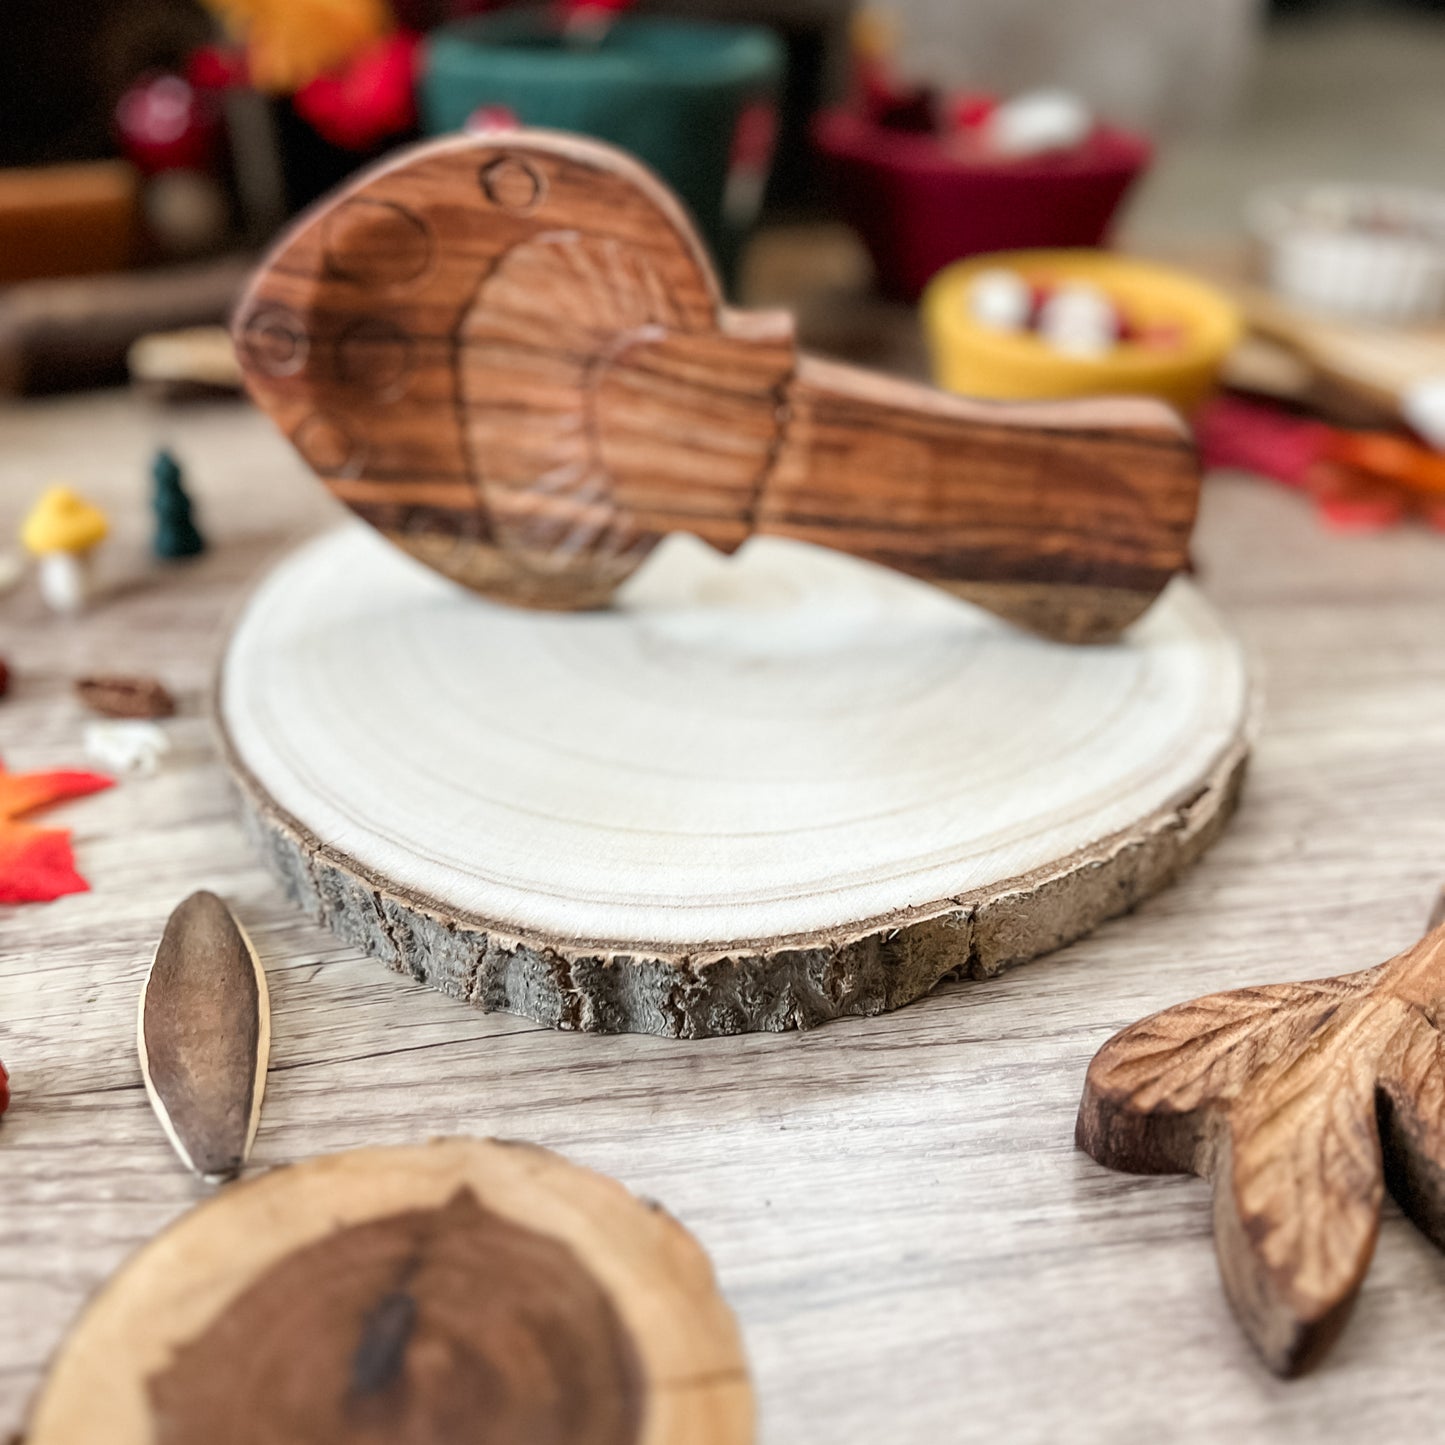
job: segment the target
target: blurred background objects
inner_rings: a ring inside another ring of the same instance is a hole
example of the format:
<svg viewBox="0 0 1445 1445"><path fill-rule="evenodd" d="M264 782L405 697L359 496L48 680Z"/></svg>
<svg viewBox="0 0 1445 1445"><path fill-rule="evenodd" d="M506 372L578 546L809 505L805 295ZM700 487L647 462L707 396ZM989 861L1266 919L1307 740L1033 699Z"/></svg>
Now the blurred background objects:
<svg viewBox="0 0 1445 1445"><path fill-rule="evenodd" d="M149 394L214 394L236 385L216 334L246 270L289 217L363 166L422 136L522 123L577 130L622 145L659 171L692 212L735 299L793 307L806 345L908 373L971 378L974 388L1089 389L1127 383L1164 392L1187 361L1250 395L1318 411L1326 422L1407 428L1414 441L1438 445L1445 355L1445 267L1438 155L1445 124L1445 10L1434 0L891 0L863 5L827 0L564 0L546 6L451 0L58 0L11 16L0 77L0 386L17 393L124 380L128 354ZM1130 276L1128 255L1150 256L1217 288L1218 325L1205 346L1199 313L1158 308L1159 288ZM1092 266L991 263L977 292L940 274L976 255L1077 247L1119 250L1111 293ZM931 314L932 360L915 304L938 278ZM1247 339L1205 363L1233 332L1237 312Z"/></svg>

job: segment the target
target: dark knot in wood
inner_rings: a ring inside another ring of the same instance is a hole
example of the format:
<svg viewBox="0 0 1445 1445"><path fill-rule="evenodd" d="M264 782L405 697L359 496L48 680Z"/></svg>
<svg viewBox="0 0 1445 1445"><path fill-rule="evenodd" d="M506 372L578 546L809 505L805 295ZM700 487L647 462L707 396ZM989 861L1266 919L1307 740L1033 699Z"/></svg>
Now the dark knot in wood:
<svg viewBox="0 0 1445 1445"><path fill-rule="evenodd" d="M637 1350L607 1293L566 1244L496 1215L463 1187L441 1208L413 1210L346 1226L282 1259L257 1278L149 1383L156 1445L285 1445L289 1442L412 1445L628 1445L639 1438L645 1387Z"/></svg>

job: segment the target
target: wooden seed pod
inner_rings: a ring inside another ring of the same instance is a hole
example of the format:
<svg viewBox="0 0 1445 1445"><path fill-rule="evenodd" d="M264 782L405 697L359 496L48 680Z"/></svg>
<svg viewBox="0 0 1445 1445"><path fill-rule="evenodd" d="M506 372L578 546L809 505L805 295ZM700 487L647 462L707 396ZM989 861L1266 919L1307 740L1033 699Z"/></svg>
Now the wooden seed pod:
<svg viewBox="0 0 1445 1445"><path fill-rule="evenodd" d="M171 914L141 992L138 1022L138 1052L147 1093L164 1130L184 1164L210 1182L221 1182L239 1173L249 1155L259 1121L269 1056L270 1010L266 977L249 939L225 903L209 891L191 894Z"/></svg>
<svg viewBox="0 0 1445 1445"><path fill-rule="evenodd" d="M50 1369L33 1411L26 1445L269 1445L302 1440L318 1445L413 1441L436 1445L744 1445L753 1438L751 1394L738 1333L699 1245L670 1216L609 1180L533 1146L453 1138L418 1147L366 1150L312 1160L233 1187L184 1217L132 1259L90 1305Z"/></svg>

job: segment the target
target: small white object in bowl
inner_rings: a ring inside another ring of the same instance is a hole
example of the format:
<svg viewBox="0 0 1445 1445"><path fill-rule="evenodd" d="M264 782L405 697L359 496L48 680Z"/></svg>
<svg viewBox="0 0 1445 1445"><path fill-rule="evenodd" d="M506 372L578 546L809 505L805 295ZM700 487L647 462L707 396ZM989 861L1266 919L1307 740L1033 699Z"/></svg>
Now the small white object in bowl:
<svg viewBox="0 0 1445 1445"><path fill-rule="evenodd" d="M1368 321L1395 324L1429 321L1445 311L1445 194L1404 188L1337 185L1272 189L1256 194L1247 205L1247 218L1251 231L1264 247L1269 285L1284 298L1310 309Z"/></svg>
<svg viewBox="0 0 1445 1445"><path fill-rule="evenodd" d="M1040 309L1038 327L1041 337L1057 350L1078 357L1097 357L1108 353L1118 339L1118 318L1114 305L1106 293L1094 286L1081 283L1071 283L1059 287L1046 299Z"/></svg>
<svg viewBox="0 0 1445 1445"><path fill-rule="evenodd" d="M970 315L982 326L1001 331L1020 331L1028 328L1033 304L1032 287L1018 272L1000 267L981 271L974 279L967 293Z"/></svg>
<svg viewBox="0 0 1445 1445"><path fill-rule="evenodd" d="M1093 114L1077 97L1067 92L1055 90L1040 90L1023 94L1001 103L988 117L984 129L984 139L993 150L1004 156L1017 157L1075 148L1086 140L1095 126Z"/></svg>

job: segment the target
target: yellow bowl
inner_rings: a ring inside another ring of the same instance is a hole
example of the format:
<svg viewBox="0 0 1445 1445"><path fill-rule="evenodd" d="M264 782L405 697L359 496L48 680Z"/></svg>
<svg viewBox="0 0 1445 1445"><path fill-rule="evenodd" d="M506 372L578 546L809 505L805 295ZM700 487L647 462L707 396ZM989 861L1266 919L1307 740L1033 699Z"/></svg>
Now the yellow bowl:
<svg viewBox="0 0 1445 1445"><path fill-rule="evenodd" d="M1017 251L975 257L944 269L929 285L920 303L937 383L945 389L967 395L1001 399L1041 399L1099 394L1146 393L1160 397L1188 411L1212 392L1225 357L1240 337L1243 323L1234 305L1219 291L1180 271L1108 252L1084 249ZM1105 291L1137 326L1177 326L1183 331L1177 346L1145 346L1125 340L1098 358L1061 353L1033 332L1011 332L984 327L970 314L968 290L980 272L1002 267L1015 271L1032 284L1087 282Z"/></svg>

